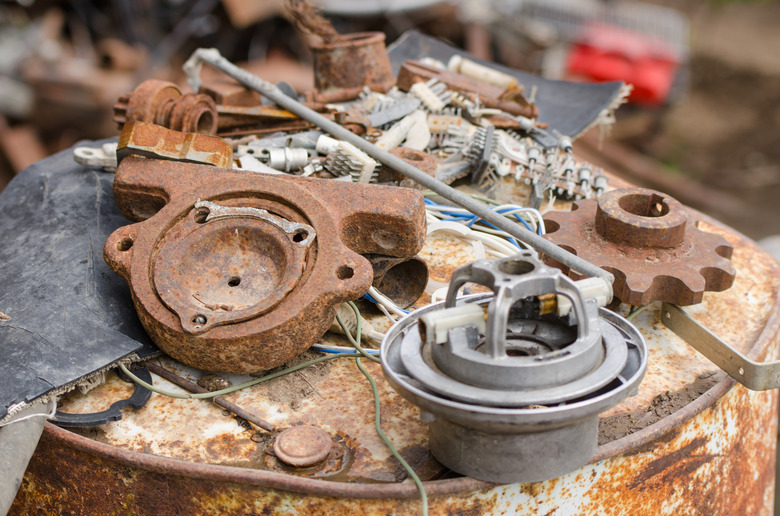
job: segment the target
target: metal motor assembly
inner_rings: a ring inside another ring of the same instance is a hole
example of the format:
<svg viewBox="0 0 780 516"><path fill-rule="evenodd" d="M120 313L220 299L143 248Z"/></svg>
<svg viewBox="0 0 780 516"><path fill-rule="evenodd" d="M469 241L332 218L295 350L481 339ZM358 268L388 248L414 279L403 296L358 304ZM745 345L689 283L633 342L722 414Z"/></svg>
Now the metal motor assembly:
<svg viewBox="0 0 780 516"><path fill-rule="evenodd" d="M598 415L636 392L647 367L647 348L637 329L625 319L601 307L611 298L604 280L593 278L574 282L559 271L543 264L534 251L525 251L510 258L477 261L454 271L446 301L420 309L396 323L386 335L381 352L384 375L399 393L422 410L422 418L430 423L430 445L433 455L451 470L483 480L498 482L535 482L557 477L588 463L597 445ZM468 282L492 288L494 294L477 294L456 299L458 289Z"/></svg>

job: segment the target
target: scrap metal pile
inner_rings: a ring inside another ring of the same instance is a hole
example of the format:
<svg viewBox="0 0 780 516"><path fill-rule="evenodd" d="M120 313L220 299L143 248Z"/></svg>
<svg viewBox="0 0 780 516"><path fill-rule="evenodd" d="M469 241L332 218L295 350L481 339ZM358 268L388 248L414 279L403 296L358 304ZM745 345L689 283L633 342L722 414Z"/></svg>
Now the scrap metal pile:
<svg viewBox="0 0 780 516"><path fill-rule="evenodd" d="M300 96L285 84L273 86L235 67L213 50L198 50L184 67L194 92L185 94L174 84L149 79L116 102L115 119L124 129L116 147L75 149L78 162L117 169L113 192L123 214L136 223L117 229L105 244L105 259L129 283L141 322L159 348L182 363L209 371L242 374L277 368L311 347L329 353L351 351L319 342L328 328L345 334L360 356L381 361L388 381L406 399L419 406L430 427L431 450L440 462L460 473L495 482L537 481L555 477L587 463L595 449L598 414L635 392L647 366L647 349L639 331L627 320L603 307L624 304L645 305L657 300L683 305L701 302L703 292L729 289L734 279L730 246L722 237L697 230L688 211L667 195L641 188L609 190L607 175L574 157L572 138L539 123L534 90L527 91L516 78L457 54L447 62L407 60L393 77L381 34L358 34L333 38L314 48L317 89ZM450 285L429 281L425 260L417 256L429 234L443 232L472 244L476 260L453 273ZM282 432L273 447L287 465L309 467L326 457L331 445L323 431L308 426L299 428L304 444ZM350 302L364 297L396 323L385 335L374 329ZM200 81L200 67L206 62L236 80ZM289 458L318 439L325 443L300 464ZM572 211L545 213L559 201L575 201ZM468 296L474 283L492 292ZM416 310L426 297L438 303Z"/></svg>

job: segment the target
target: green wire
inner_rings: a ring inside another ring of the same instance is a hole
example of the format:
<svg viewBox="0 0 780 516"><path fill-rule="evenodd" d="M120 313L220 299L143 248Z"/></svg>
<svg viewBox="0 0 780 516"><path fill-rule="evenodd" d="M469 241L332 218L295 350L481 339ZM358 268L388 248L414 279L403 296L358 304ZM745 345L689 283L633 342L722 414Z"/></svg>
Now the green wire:
<svg viewBox="0 0 780 516"><path fill-rule="evenodd" d="M340 316L336 316L345 334L358 353L344 353L322 356L272 374L239 385L213 392L198 394L180 394L155 387L141 379L133 373L123 364L119 363L119 367L130 379L153 392L173 398L182 399L206 399L230 393L279 377L324 361L346 357L354 357L358 368L368 381L373 393L375 413L375 429L377 434L393 455L399 462L413 481L420 492L423 516L428 516L428 501L427 494L421 480L414 470L396 449L381 427L381 410L380 395L376 384L373 378L362 363L361 356L365 357L376 362L381 363L380 359L368 353L360 346L361 334L361 318L359 310L351 300L348 304L355 313L357 322L356 329L356 337L352 336Z"/></svg>
<svg viewBox="0 0 780 516"><path fill-rule="evenodd" d="M119 368L130 378L135 382L153 392L173 398L182 399L206 399L227 394L285 375L321 362L339 358L350 357L360 357L360 353L341 353L322 356L296 365L278 372L270 374L260 378L221 390L206 393L192 394L194 393L182 394L161 389L146 382L134 374L123 364L119 363Z"/></svg>
<svg viewBox="0 0 780 516"><path fill-rule="evenodd" d="M420 493L422 506L422 512L423 516L428 516L428 507L427 494L423 485L417 474L395 448L393 444L381 428L381 408L379 391L373 378L362 363L361 357L356 357L356 365L369 382L373 393L375 413L375 428L377 434L393 455L399 462L416 485ZM368 358L380 363L381 361L375 357L366 353L360 346L361 334L360 312L356 305L351 301L347 303L355 313L357 319L356 336L353 338L340 317L337 314L337 319L339 323L351 342L359 352Z"/></svg>
<svg viewBox="0 0 780 516"><path fill-rule="evenodd" d="M380 359L374 355L368 353L360 345L362 325L361 324L361 318L359 310L354 302L350 301L346 304L352 309L355 314L357 323L356 325L357 341L351 334L340 315L336 312L336 319L350 343L361 355L377 363L381 363Z"/></svg>
<svg viewBox="0 0 780 516"><path fill-rule="evenodd" d="M638 314L644 311L651 306L652 302L648 304L634 309L626 316L626 320L631 320L635 318Z"/></svg>
<svg viewBox="0 0 780 516"><path fill-rule="evenodd" d="M373 378L363 365L361 357L357 357L356 362L357 366L370 383L373 392L375 412L375 427L377 434L394 456L404 468L419 490L421 498L423 516L428 516L428 505L427 494L423 485L420 479L416 473L406 461L398 452L390 440L381 428L380 398L377 386Z"/></svg>

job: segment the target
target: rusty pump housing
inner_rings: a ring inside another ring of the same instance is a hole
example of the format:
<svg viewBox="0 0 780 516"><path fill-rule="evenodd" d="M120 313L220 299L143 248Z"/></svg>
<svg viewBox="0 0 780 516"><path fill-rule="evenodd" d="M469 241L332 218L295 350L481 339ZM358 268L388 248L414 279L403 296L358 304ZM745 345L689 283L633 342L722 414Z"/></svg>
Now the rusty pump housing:
<svg viewBox="0 0 780 516"><path fill-rule="evenodd" d="M121 213L137 223L116 229L108 238L103 252L108 265L127 280L139 318L154 342L167 354L188 365L210 371L244 374L274 368L303 352L323 335L334 319L336 304L362 296L373 283L373 267L362 253L412 259L422 247L425 235L425 212L422 194L413 189L284 176L275 176L157 158L164 153L131 143L121 139L118 155L122 156L112 188ZM230 154L230 146L224 143L223 153Z"/></svg>

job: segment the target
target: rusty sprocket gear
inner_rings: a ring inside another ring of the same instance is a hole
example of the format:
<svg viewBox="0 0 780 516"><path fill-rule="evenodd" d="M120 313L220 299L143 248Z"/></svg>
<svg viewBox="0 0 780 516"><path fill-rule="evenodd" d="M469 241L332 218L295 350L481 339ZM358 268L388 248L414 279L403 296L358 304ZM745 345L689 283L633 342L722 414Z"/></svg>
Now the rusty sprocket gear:
<svg viewBox="0 0 780 516"><path fill-rule="evenodd" d="M570 212L549 212L544 215L547 232L546 238L567 250L611 272L615 277L613 288L615 297L631 305L644 305L657 300L683 305L700 304L704 291L724 291L734 283L735 269L730 260L733 248L722 236L699 231L685 208L678 201L665 194L644 188L624 188L605 193L597 200L590 199L575 202ZM576 276L564 267L547 257L546 262Z"/></svg>

